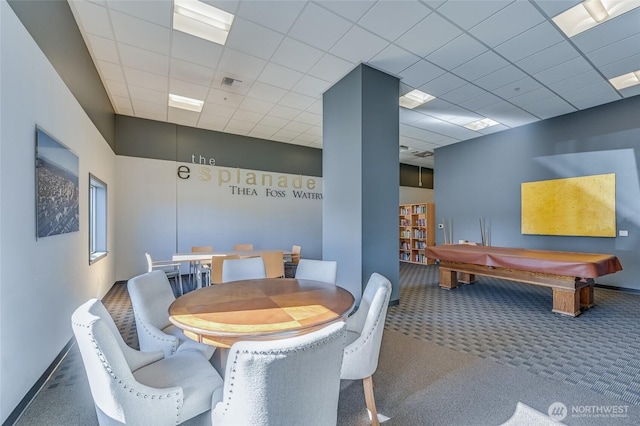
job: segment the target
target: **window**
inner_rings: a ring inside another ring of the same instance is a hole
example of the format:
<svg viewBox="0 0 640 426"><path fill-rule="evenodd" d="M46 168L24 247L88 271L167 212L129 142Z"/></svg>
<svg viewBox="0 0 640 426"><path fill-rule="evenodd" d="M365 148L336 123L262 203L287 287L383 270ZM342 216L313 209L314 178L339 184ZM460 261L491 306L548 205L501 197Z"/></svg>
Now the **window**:
<svg viewBox="0 0 640 426"><path fill-rule="evenodd" d="M89 177L89 262L90 264L107 255L107 185L96 177L90 174Z"/></svg>

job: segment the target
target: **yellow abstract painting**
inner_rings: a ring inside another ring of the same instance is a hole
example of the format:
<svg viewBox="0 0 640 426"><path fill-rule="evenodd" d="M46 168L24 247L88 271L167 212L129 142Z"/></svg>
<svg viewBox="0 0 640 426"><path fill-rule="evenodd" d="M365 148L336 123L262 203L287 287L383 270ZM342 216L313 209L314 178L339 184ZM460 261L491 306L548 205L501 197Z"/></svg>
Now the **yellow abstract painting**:
<svg viewBox="0 0 640 426"><path fill-rule="evenodd" d="M521 187L521 205L522 209L521 226L521 234L576 236L616 237L616 217L615 174L602 174L531 182L522 182Z"/></svg>

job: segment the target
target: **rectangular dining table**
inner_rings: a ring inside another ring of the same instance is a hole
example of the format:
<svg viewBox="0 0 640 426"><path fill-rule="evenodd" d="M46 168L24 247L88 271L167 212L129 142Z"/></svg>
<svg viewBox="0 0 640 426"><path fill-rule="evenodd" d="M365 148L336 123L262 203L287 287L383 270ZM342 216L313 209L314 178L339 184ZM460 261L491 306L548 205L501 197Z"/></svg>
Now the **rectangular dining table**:
<svg viewBox="0 0 640 426"><path fill-rule="evenodd" d="M186 336L198 342L216 346L214 364L223 376L228 350L235 342L242 340L270 340L297 336L317 330L335 322L344 321L352 311L355 305L355 298L349 291L339 286L317 281L288 278L268 278L237 281L205 287L188 293L176 299L169 307L169 321L182 330Z"/></svg>

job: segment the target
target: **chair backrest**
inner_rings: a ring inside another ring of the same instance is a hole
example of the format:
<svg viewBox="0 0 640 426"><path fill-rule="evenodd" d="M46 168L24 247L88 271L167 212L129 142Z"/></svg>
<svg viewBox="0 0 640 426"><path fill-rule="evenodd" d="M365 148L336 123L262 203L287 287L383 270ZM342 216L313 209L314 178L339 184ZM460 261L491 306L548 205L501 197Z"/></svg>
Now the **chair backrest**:
<svg viewBox="0 0 640 426"><path fill-rule="evenodd" d="M156 329L161 330L171 325L168 312L169 307L175 299L174 294L166 274L160 270L155 270L132 278L128 281L127 286L134 314L140 350L145 351L163 350L166 356L170 355L177 348L159 348L157 339L152 338L144 329L150 326Z"/></svg>
<svg viewBox="0 0 640 426"><path fill-rule="evenodd" d="M305 279L319 281L334 284L336 283L337 271L337 262L335 261L305 259L301 259L298 264L296 269L295 278L300 279Z"/></svg>
<svg viewBox="0 0 640 426"><path fill-rule="evenodd" d="M264 263L262 257L252 257L250 258L230 259L226 259L223 261L222 274L222 279L223 283L240 280L251 279L266 278L266 273Z"/></svg>
<svg viewBox="0 0 640 426"><path fill-rule="evenodd" d="M212 425L261 425L274 424L287 426L310 425L335 425L337 421L337 411L340 386L340 375L345 339L345 324L339 321L315 332L291 338L267 341L240 341L231 347L228 357L222 398L218 399L212 410Z"/></svg>
<svg viewBox="0 0 640 426"><path fill-rule="evenodd" d="M297 245L293 245L292 248L291 253L291 259L292 263L297 264L298 264L301 258L301 246Z"/></svg>
<svg viewBox="0 0 640 426"><path fill-rule="evenodd" d="M264 262L266 277L269 278L280 278L285 276L284 266L283 251L269 251L267 252L261 252L261 256Z"/></svg>
<svg viewBox="0 0 640 426"><path fill-rule="evenodd" d="M381 274L373 273L368 281L357 311L347 319L348 330L359 334L359 337L345 348L345 358L343 362L342 378L355 380L371 376L375 371L377 367L381 342L387 311L392 289L390 281Z"/></svg>
<svg viewBox="0 0 640 426"><path fill-rule="evenodd" d="M219 284L223 283L222 277L222 273L223 263L225 259L239 259L241 256L233 254L235 255L217 256L212 257L211 266L211 284Z"/></svg>
<svg viewBox="0 0 640 426"><path fill-rule="evenodd" d="M193 253L198 252L205 252L203 253L213 252L213 246L192 246L191 250Z"/></svg>
<svg viewBox="0 0 640 426"><path fill-rule="evenodd" d="M151 272L153 269L153 261L151 256L150 253L146 252L145 255L147 262L147 272Z"/></svg>
<svg viewBox="0 0 640 426"><path fill-rule="evenodd" d="M234 251L242 251L253 250L253 244L235 244L234 247Z"/></svg>

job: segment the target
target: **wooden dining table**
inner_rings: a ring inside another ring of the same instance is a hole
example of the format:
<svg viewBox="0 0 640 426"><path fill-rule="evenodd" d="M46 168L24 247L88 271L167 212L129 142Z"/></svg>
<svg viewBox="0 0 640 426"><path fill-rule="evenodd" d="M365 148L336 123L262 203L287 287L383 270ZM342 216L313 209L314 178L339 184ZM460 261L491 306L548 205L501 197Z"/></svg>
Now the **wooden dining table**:
<svg viewBox="0 0 640 426"><path fill-rule="evenodd" d="M176 299L169 307L169 318L171 323L183 330L186 336L198 342L217 346L215 365L223 375L228 350L235 342L243 340L272 340L302 335L322 328L332 323L345 320L354 308L355 300L350 291L335 285L316 281L288 278L239 280L237 281L205 287L188 293Z"/></svg>

